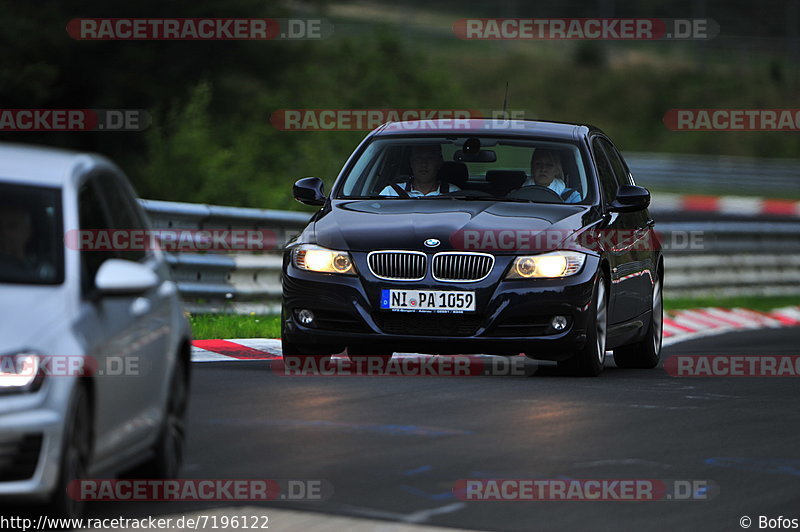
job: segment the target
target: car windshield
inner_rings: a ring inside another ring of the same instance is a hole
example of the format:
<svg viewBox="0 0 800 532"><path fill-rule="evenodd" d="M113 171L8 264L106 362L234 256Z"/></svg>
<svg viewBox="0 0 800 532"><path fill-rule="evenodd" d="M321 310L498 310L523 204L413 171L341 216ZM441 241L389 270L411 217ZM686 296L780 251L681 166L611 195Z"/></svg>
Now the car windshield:
<svg viewBox="0 0 800 532"><path fill-rule="evenodd" d="M52 187L26 186L0 182L0 283L47 284L59 284L63 282L63 263L64 247L61 212L61 189Z"/></svg>
<svg viewBox="0 0 800 532"><path fill-rule="evenodd" d="M592 200L594 192L577 145L566 142L511 138L466 136L462 137L428 137L376 139L367 146L337 187L335 198L344 199L363 198L398 199L453 199L530 202L543 203L587 203Z"/></svg>

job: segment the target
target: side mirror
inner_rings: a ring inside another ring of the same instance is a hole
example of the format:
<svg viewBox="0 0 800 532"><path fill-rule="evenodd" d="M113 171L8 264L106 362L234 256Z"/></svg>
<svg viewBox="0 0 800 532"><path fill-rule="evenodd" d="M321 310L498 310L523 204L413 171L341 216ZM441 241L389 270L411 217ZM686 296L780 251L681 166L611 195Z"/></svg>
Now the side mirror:
<svg viewBox="0 0 800 532"><path fill-rule="evenodd" d="M638 186L628 185L623 185L618 187L614 201L609 204L609 210L612 212L634 212L646 209L650 203L650 193L646 188Z"/></svg>
<svg viewBox="0 0 800 532"><path fill-rule="evenodd" d="M293 196L297 201L306 205L317 206L324 205L326 198L323 192L324 188L324 184L321 179L314 177L308 177L296 181L293 187Z"/></svg>
<svg viewBox="0 0 800 532"><path fill-rule="evenodd" d="M107 259L100 267L95 277L95 286L99 295L139 295L159 285L159 276L146 266L132 261L117 259Z"/></svg>

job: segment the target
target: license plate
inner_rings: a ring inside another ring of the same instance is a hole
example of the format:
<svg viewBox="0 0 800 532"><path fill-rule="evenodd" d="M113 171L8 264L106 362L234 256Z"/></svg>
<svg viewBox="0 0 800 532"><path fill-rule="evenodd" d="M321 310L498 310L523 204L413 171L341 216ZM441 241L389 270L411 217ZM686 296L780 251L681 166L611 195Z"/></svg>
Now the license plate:
<svg viewBox="0 0 800 532"><path fill-rule="evenodd" d="M380 305L382 309L413 311L439 311L458 312L475 311L476 307L474 292L466 291L446 291L412 290L382 289L381 294L381 300Z"/></svg>

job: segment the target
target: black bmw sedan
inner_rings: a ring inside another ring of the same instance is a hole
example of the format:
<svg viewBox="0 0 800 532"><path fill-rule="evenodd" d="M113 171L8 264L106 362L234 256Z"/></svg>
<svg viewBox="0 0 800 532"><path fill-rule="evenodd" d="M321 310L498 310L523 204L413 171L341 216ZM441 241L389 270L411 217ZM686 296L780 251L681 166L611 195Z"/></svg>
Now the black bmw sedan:
<svg viewBox="0 0 800 532"><path fill-rule="evenodd" d="M375 357L385 361L395 352L442 354L475 353L512 356L522 353L533 359L554 360L568 374L593 376L601 373L607 351L612 351L617 367L652 368L659 364L662 336L663 257L647 209L651 197L646 189L635 185L625 161L605 133L592 126L538 121L471 119L388 123L369 133L347 161L327 198L320 179L304 178L294 184L294 197L302 203L321 207L301 234L286 249L283 264L282 342L285 360L329 356L345 349L353 360Z"/></svg>

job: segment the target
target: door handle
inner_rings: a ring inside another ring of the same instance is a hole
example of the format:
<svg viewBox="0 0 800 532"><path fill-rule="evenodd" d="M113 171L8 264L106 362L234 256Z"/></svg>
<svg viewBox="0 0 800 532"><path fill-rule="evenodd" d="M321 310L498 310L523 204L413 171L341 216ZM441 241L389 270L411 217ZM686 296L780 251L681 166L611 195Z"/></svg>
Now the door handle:
<svg viewBox="0 0 800 532"><path fill-rule="evenodd" d="M655 221L652 219L648 219L646 223L647 227L653 228L652 227L655 225Z"/></svg>

